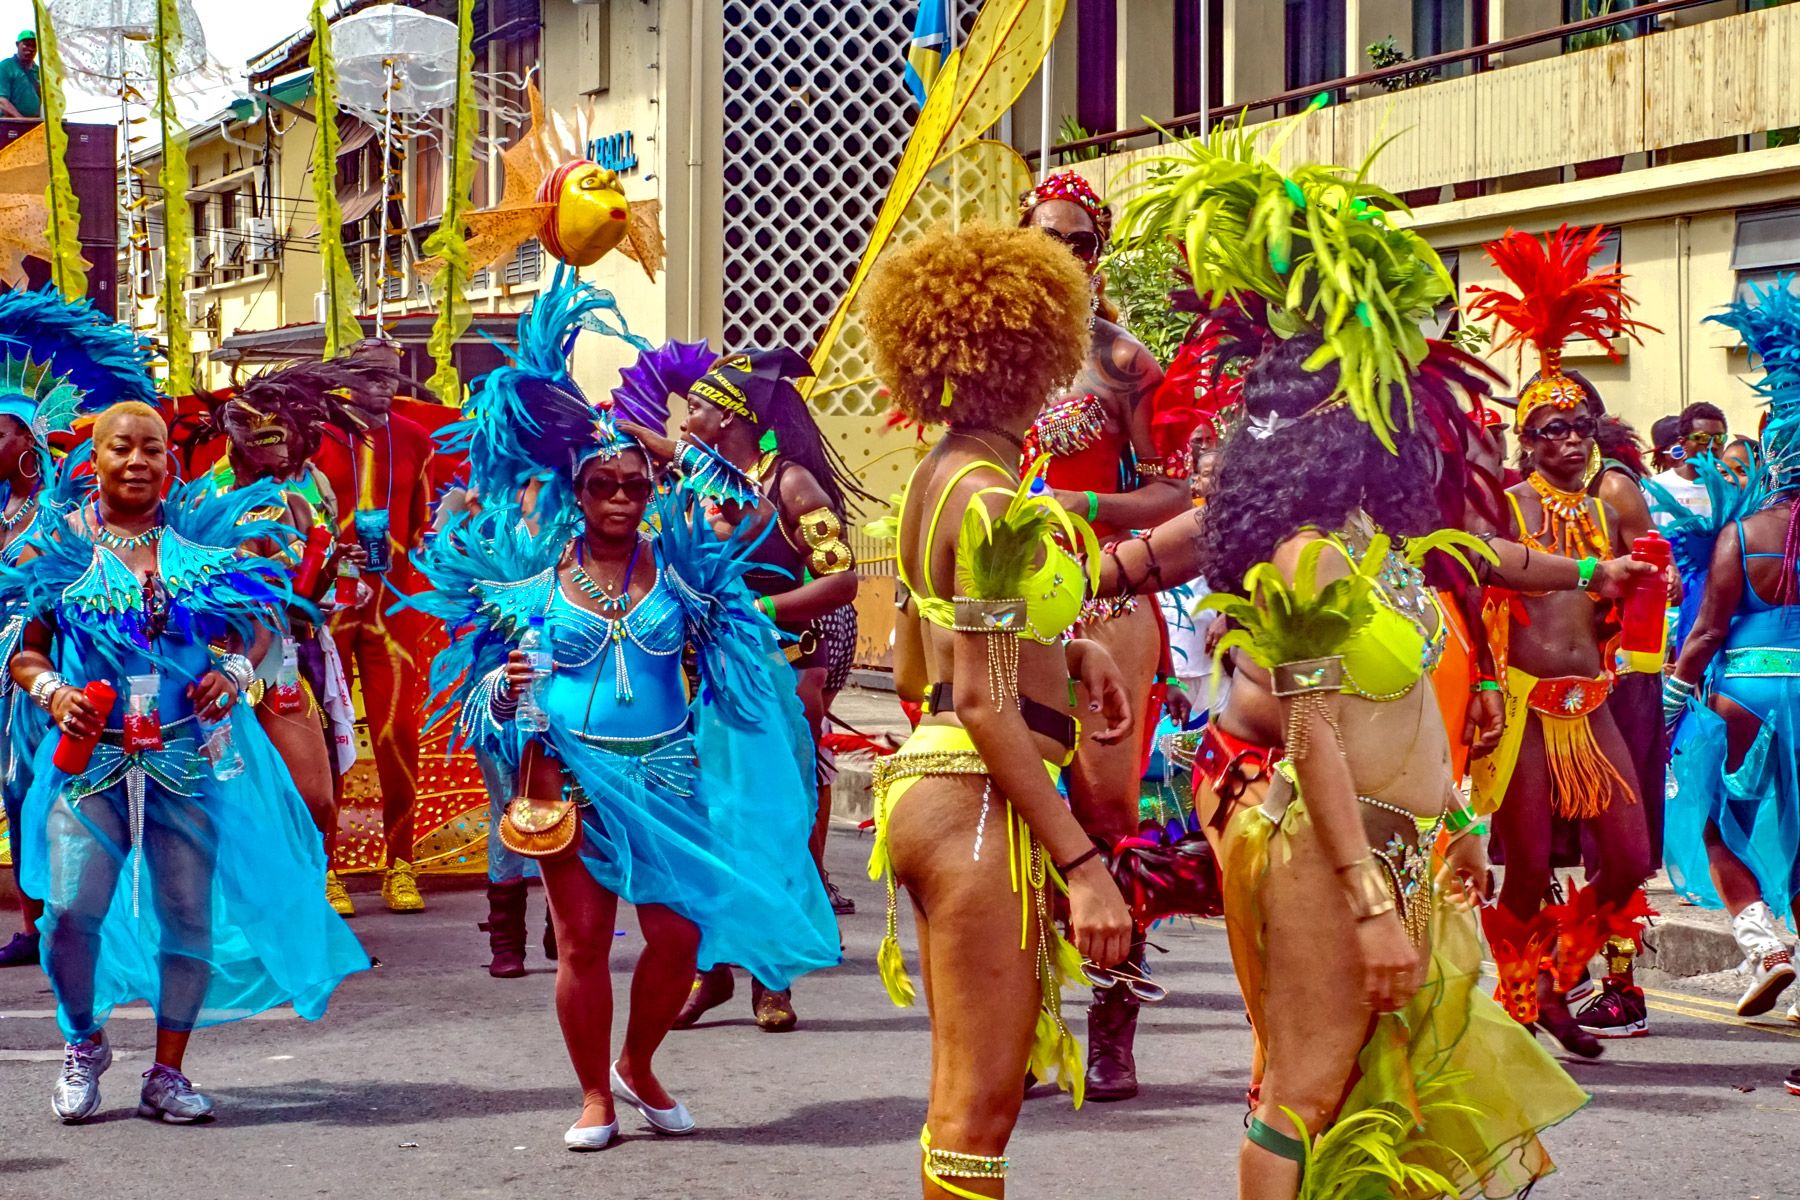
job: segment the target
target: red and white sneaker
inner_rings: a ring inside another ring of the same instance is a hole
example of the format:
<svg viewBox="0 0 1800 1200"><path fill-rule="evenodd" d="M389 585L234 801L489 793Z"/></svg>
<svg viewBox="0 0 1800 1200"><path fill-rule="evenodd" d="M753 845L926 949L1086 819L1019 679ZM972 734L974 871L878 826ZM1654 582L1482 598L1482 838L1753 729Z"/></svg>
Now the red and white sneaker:
<svg viewBox="0 0 1800 1200"><path fill-rule="evenodd" d="M1649 1035L1645 995L1639 987L1621 985L1609 976L1603 983L1600 995L1584 1007L1577 1015L1577 1024L1595 1037L1603 1039L1635 1038Z"/></svg>

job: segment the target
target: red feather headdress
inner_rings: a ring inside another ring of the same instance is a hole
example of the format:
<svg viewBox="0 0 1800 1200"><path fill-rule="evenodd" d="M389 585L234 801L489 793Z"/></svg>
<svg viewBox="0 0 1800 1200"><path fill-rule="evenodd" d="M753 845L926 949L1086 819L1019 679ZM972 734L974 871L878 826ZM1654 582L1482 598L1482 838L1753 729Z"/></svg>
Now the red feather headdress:
<svg viewBox="0 0 1800 1200"><path fill-rule="evenodd" d="M1266 314L1260 298L1242 302L1228 299L1216 306L1200 305L1201 310L1151 400L1151 438L1157 454L1166 461L1186 460L1193 435L1199 430L1207 445L1217 445L1241 411L1242 369L1264 349L1267 338Z"/></svg>
<svg viewBox="0 0 1800 1200"><path fill-rule="evenodd" d="M1615 337L1628 336L1641 342L1639 330L1659 331L1627 315L1634 302L1623 289L1624 273L1617 267L1590 273L1589 265L1604 235L1603 225L1584 231L1564 225L1541 239L1516 230L1485 246L1487 256L1518 292L1472 285L1468 314L1477 319L1492 319L1496 326L1495 349L1517 348L1521 365L1526 346L1534 347L1539 357L1539 378L1521 392L1515 424L1522 429L1531 412L1544 403L1568 410L1585 400L1585 391L1561 370L1564 345L1575 338L1586 337L1600 343L1616 362L1619 357L1610 344Z"/></svg>

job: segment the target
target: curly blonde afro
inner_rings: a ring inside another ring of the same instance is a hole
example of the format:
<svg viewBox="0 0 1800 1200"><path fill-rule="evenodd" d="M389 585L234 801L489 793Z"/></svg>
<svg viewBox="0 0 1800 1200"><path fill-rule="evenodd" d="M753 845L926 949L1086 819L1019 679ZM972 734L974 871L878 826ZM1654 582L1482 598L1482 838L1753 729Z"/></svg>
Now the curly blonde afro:
<svg viewBox="0 0 1800 1200"><path fill-rule="evenodd" d="M1073 255L1040 231L972 222L956 230L944 225L890 254L872 273L862 306L863 323L871 339L876 368L901 412L922 424L1009 421L1036 411L1076 375L1087 355L1092 295L1087 277Z"/></svg>

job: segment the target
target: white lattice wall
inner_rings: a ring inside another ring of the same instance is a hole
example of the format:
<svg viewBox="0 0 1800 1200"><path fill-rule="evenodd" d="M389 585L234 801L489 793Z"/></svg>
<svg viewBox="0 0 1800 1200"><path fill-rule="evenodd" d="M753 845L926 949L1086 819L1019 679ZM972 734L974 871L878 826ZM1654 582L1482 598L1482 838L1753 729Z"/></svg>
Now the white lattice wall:
<svg viewBox="0 0 1800 1200"><path fill-rule="evenodd" d="M901 79L917 0L726 0L724 54L725 223L724 335L730 347L786 345L810 353L853 273L911 127L916 108ZM825 407L844 413L875 412L874 389L860 389Z"/></svg>

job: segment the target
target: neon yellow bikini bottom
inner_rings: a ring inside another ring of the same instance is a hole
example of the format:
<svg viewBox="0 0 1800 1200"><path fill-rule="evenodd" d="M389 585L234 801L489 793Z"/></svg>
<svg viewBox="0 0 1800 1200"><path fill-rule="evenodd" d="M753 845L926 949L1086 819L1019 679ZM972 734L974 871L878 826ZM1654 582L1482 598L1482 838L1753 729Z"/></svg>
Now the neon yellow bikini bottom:
<svg viewBox="0 0 1800 1200"><path fill-rule="evenodd" d="M1038 1079L1055 1079L1079 1107L1083 1099L1084 1075L1079 1042L1062 1020L1060 998L1062 984L1086 985L1079 954L1062 934L1050 911L1049 887L1068 890L1025 820L1006 803L1006 822L1012 889L1021 902L1021 951L1030 952L1032 930L1037 932L1037 960L1042 999L1030 1064ZM888 817L901 798L919 779L934 776L986 776L988 767L964 728L927 725L918 727L899 751L877 762L873 780L876 836L869 867L870 879L886 882L888 899L886 932L878 953L878 967L889 996L898 1007L910 1007L916 1000L915 990L905 968L898 940L897 888L888 845ZM1060 779L1063 765L1046 760L1044 764L1053 784Z"/></svg>

